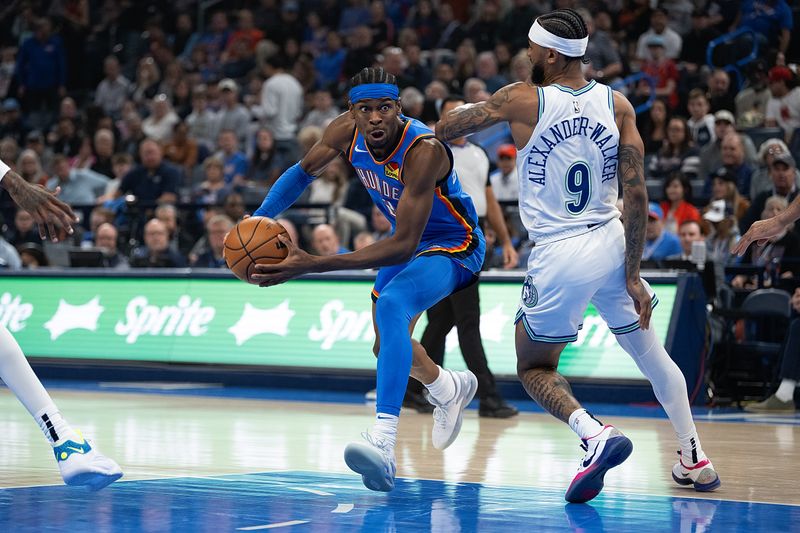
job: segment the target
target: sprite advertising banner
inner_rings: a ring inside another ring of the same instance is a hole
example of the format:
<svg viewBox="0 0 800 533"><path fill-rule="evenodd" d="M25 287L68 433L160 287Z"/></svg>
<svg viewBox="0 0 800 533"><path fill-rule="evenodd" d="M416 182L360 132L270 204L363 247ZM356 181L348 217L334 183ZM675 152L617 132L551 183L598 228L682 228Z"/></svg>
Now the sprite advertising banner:
<svg viewBox="0 0 800 533"><path fill-rule="evenodd" d="M28 356L145 361L237 364L344 369L375 369L375 360L371 352L374 336L371 318L371 280L297 280L264 290L232 279L92 278L80 277L5 277L0 284L0 322L12 332ZM561 357L560 371L569 376L643 379L635 365L620 348L595 309L590 306L577 341L568 346ZM480 287L482 315L480 328L491 369L498 375L515 375L514 318L522 286L520 282L483 282ZM656 285L655 289L660 301L653 314L653 322L661 339L665 338L676 291L675 285ZM464 368L454 328L447 340L446 366L458 369ZM424 315L416 327L415 337L420 338L425 325Z"/></svg>

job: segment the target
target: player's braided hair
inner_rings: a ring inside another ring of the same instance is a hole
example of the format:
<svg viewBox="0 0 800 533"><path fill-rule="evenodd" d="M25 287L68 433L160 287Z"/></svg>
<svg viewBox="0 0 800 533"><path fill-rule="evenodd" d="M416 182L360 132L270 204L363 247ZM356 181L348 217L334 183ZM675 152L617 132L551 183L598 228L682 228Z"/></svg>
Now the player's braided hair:
<svg viewBox="0 0 800 533"><path fill-rule="evenodd" d="M585 22L582 17L577 11L570 9L560 9L541 16L537 18L540 25L549 32L557 36L570 39L582 39L588 36L588 30ZM588 60L584 56L578 57L572 57L566 56L568 61L580 60L588 64Z"/></svg>
<svg viewBox="0 0 800 533"><path fill-rule="evenodd" d="M397 85L395 76L385 71L383 68L378 67L376 68L364 68L351 78L350 82L351 88L360 85L364 84L383 83Z"/></svg>

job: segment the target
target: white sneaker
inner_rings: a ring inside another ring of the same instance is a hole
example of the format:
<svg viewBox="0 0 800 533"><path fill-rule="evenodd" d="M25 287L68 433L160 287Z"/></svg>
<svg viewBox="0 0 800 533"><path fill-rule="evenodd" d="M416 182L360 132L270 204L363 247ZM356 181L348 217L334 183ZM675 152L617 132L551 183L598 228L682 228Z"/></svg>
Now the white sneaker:
<svg viewBox="0 0 800 533"><path fill-rule="evenodd" d="M455 396L449 402L442 404L428 394L428 399L435 407L433 414L434 422L432 433L432 443L435 448L441 450L446 449L458 436L462 424L463 412L476 394L478 385L477 378L468 370L459 372L443 369L442 370L450 374L455 384Z"/></svg>
<svg viewBox="0 0 800 533"><path fill-rule="evenodd" d="M682 459L682 454L678 450L679 462L674 465L672 471L672 476L675 482L683 486L694 485L695 490L701 492L708 492L713 491L718 488L721 484L720 478L715 471L712 463L706 458L690 466L685 465Z"/></svg>
<svg viewBox="0 0 800 533"><path fill-rule="evenodd" d="M119 479L123 476L121 469L115 461L103 455L94 447L92 442L88 441L78 432L81 441L80 443L70 440L65 441L53 449L62 477L67 485L84 485L95 491L99 490Z"/></svg>
<svg viewBox="0 0 800 533"><path fill-rule="evenodd" d="M606 425L600 433L583 441L582 447L586 453L578 468L578 472L571 483L565 495L567 501L573 503L584 503L596 497L601 491L604 485L604 475L611 468L617 466L626 460L631 453L633 448L632 442L613 426Z"/></svg>
<svg viewBox="0 0 800 533"><path fill-rule="evenodd" d="M396 463L393 449L385 441L377 440L367 432L361 434L368 443L349 443L345 449L344 458L346 463L350 469L362 475L362 480L365 486L371 490L386 492L392 491L395 485Z"/></svg>

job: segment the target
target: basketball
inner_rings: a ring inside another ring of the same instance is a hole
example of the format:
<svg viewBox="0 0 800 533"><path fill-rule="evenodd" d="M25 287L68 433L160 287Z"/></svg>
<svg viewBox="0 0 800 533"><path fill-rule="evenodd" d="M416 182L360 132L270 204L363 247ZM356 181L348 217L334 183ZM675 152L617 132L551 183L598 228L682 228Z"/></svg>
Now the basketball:
<svg viewBox="0 0 800 533"><path fill-rule="evenodd" d="M242 220L229 232L224 241L223 255L229 269L240 279L249 283L254 283L250 277L254 272L254 265L259 264L275 264L281 262L288 254L288 249L277 237L281 234L288 238L288 233L283 226L271 218L255 216Z"/></svg>

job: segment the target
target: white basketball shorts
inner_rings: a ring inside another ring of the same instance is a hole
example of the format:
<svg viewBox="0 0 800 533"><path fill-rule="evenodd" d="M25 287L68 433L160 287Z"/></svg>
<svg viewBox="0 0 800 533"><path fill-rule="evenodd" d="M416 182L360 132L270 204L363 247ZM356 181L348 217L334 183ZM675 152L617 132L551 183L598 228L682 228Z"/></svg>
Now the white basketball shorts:
<svg viewBox="0 0 800 533"><path fill-rule="evenodd" d="M615 218L580 235L533 247L529 258L527 275L522 290L519 309L516 314L515 323L522 321L531 340L552 343L565 343L575 341L582 326L584 314L589 302L593 303L613 334L624 334L638 329L638 318L633 301L626 289L624 255L624 228L619 219ZM653 298L653 307L658 301L649 285L643 280L644 285Z"/></svg>

